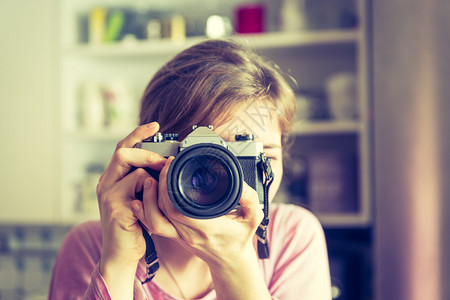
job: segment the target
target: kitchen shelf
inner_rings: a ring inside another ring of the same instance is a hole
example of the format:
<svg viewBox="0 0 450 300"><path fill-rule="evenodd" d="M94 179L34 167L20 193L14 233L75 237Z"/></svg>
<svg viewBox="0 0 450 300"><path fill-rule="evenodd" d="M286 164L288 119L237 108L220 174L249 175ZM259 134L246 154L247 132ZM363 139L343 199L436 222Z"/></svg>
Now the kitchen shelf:
<svg viewBox="0 0 450 300"><path fill-rule="evenodd" d="M102 141L100 142L106 141L117 142L121 140L131 133L135 128L128 128L124 129L120 129L114 130L107 129L98 131L82 130L78 130L70 131L63 133L63 138L71 139L81 141L86 141L90 142L97 141Z"/></svg>
<svg viewBox="0 0 450 300"><path fill-rule="evenodd" d="M319 46L323 45L344 44L353 43L357 42L359 35L359 30L355 29L353 30L320 30L292 32L275 32L258 35L240 35L233 37L237 39L247 39L250 47L262 50L267 49L296 47Z"/></svg>
<svg viewBox="0 0 450 300"><path fill-rule="evenodd" d="M328 121L299 121L294 124L290 134L297 136L308 135L318 135L341 134L346 134L351 133L358 134L364 129L364 125L360 122L356 121L335 121L332 120Z"/></svg>
<svg viewBox="0 0 450 300"><path fill-rule="evenodd" d="M319 46L338 44L346 44L355 43L358 38L358 30L318 30L314 31L290 32L275 32L259 34L229 36L230 39L247 44L250 48L262 50L296 47ZM207 39L206 37L190 37L183 41L173 41L169 39L164 39L152 41L137 40L131 41L97 45L89 44L80 44L64 49L64 53L73 55L106 57L113 56L147 56L175 54L182 50Z"/></svg>
<svg viewBox="0 0 450 300"><path fill-rule="evenodd" d="M328 120L324 121L299 121L294 123L290 133L295 136L317 135L350 134L357 134L364 130L364 124L358 121L341 121ZM117 142L126 137L135 128L128 128L126 129L107 129L99 131L79 130L69 131L63 134L63 137L73 139L84 141L108 141Z"/></svg>
<svg viewBox="0 0 450 300"><path fill-rule="evenodd" d="M318 214L318 218L321 223L326 228L354 228L369 227L371 223L368 213L363 214L345 213L347 214L339 213L333 214Z"/></svg>
<svg viewBox="0 0 450 300"><path fill-rule="evenodd" d="M367 228L371 226L370 207L368 206L363 206L358 213L352 212L339 212L335 213L327 212L315 213L315 214L324 228ZM289 199L290 197L283 186L276 196L274 202L277 203L291 203ZM308 205L302 204L300 205L308 209Z"/></svg>

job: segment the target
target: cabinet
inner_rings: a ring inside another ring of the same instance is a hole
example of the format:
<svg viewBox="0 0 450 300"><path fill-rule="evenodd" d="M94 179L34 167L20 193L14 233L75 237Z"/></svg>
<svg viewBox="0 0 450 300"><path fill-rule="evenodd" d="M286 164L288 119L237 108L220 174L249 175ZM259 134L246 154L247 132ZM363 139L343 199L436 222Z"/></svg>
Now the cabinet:
<svg viewBox="0 0 450 300"><path fill-rule="evenodd" d="M339 120L330 118L328 113L310 118L305 117L294 124L292 145L286 158L289 166L300 161L300 171L286 169L286 179L292 186L284 185L277 200L303 204L315 212L325 227L367 227L370 223L371 215L370 128L369 81L366 17L366 1L342 1L346 6L349 2L356 13L358 27L347 29L328 28L324 29L264 33L251 35L237 35L230 37L250 46L262 55L271 59L298 82L299 101L306 95L314 95L314 103L325 103L324 86L331 75L344 71L355 74L357 85L356 93L358 117ZM138 1L127 2L115 1L72 1L66 0L61 2L60 95L61 129L60 136L61 146L60 183L61 217L63 221L76 222L89 218L97 217L94 184L101 168L107 164L118 141L134 128L136 120L112 126L97 126L95 119L86 129L81 126L78 112L83 110L83 100L89 95L90 105L119 85L121 90L113 91L113 95L124 93L131 116L137 114L138 100L146 84L157 69L179 51L204 39L204 37L195 36L176 41L168 39L148 40L132 40L128 42L95 44L87 42L83 32L87 32L83 21L96 5L103 7L129 7L142 4ZM155 10L167 11L168 7L178 13L190 11L183 2L173 2L162 8L154 3ZM232 8L242 1L233 1L220 7L222 15L232 17ZM215 10L211 4L203 6L206 14ZM334 173L334 178L326 177L327 170ZM303 190L293 189L292 185L296 187L303 186ZM103 115L105 111L97 110L97 114ZM304 171L303 178L296 178ZM274 6L267 1L269 8ZM194 1L197 5L204 2ZM321 194L322 189L329 191ZM328 199L322 200L324 194Z"/></svg>

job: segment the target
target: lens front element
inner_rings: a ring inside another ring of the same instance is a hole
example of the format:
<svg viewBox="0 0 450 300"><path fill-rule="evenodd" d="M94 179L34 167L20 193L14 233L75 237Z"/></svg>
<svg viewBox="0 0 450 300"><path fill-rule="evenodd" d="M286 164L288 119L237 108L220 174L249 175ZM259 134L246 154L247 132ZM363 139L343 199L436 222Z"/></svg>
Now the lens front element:
<svg viewBox="0 0 450 300"><path fill-rule="evenodd" d="M218 201L223 201L223 199L227 194L230 178L231 176L226 166L221 160L209 155L204 155L200 156L194 157L186 162L181 171L179 177L179 185L180 191L184 197L194 203L201 205L211 205Z"/></svg>

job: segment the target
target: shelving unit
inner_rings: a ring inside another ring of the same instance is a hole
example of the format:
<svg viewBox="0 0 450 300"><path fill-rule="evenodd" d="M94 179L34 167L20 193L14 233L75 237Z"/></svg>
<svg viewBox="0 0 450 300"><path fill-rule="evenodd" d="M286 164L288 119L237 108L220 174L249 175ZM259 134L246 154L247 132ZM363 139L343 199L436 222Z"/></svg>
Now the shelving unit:
<svg viewBox="0 0 450 300"><path fill-rule="evenodd" d="M292 131L296 145L305 142L315 144L331 136L339 142L340 136L345 143L349 141L350 145L341 145L337 141L330 150L349 149L355 156L357 163L357 178L354 184L357 204L352 211L324 212L315 212L325 227L366 227L371 223L370 158L369 136L370 132L366 28L365 21L365 1L356 1L360 21L357 29L336 29L295 32L272 32L254 35L239 35L229 37L247 45L263 56L272 60L296 80L301 88L323 89L324 82L331 74L341 71L352 71L357 75L358 85L358 101L360 116L358 120L336 121L331 119L321 120L306 120L295 123ZM106 165L118 141L127 135L134 127L128 126L123 128L92 131L78 128L75 112L76 111L80 84L88 80L104 83L113 78L125 79L132 87L133 99L137 105L140 94L155 71L178 52L205 39L205 37L189 37L183 42L175 42L168 39L148 41L137 40L132 42L95 45L80 43L78 37L76 8L92 6L95 4L75 5L73 1L65 0L61 6L64 36L61 40L61 166L61 222L78 222L99 216L93 211L88 212L80 211L76 212L77 202L81 201L74 188L82 181L86 174L85 168L92 163ZM289 199L289 195L280 193L280 199Z"/></svg>

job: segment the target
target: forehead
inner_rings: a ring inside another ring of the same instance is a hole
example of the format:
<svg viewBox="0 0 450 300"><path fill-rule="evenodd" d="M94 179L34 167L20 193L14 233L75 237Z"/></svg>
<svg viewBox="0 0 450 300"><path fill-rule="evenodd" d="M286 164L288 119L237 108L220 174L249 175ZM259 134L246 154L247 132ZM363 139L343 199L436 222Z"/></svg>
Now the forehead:
<svg viewBox="0 0 450 300"><path fill-rule="evenodd" d="M258 102L238 107L235 114L226 122L218 125L214 123L214 131L228 141L233 141L236 134L250 133L254 135L256 140L267 142L278 142L281 138L281 134L278 116L276 108L270 104L261 102Z"/></svg>

